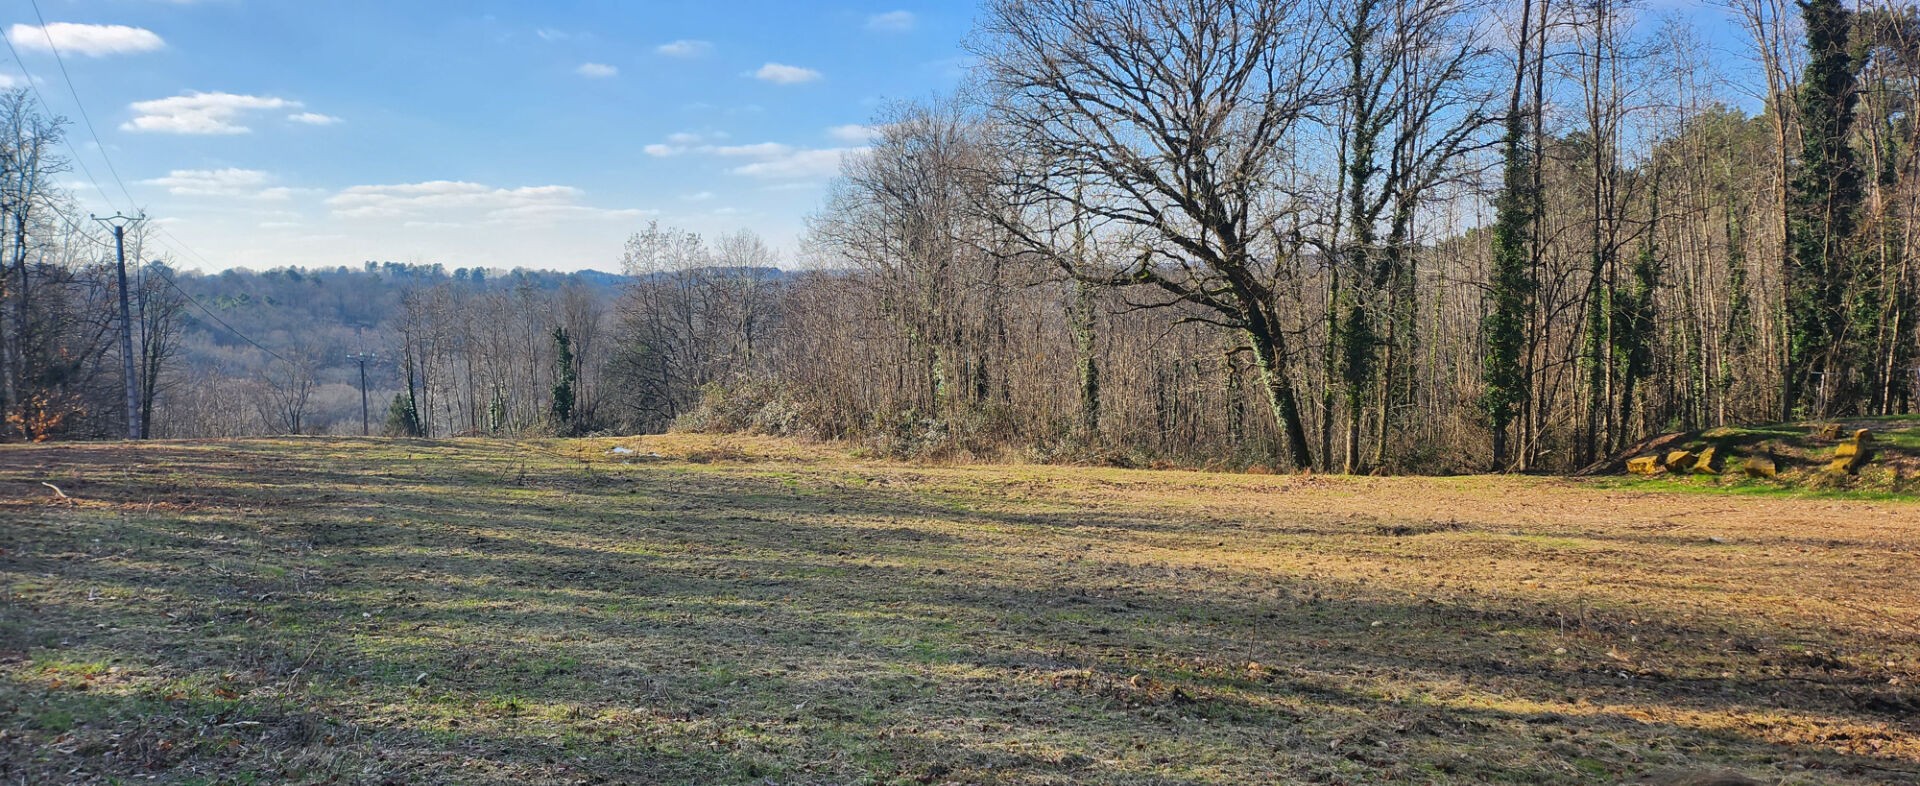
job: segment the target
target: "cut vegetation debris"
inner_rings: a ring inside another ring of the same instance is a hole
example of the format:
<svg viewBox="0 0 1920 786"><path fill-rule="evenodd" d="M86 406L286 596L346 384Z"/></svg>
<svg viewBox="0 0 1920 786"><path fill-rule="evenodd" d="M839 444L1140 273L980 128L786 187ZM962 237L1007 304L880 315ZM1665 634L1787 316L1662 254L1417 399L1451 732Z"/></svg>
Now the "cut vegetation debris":
<svg viewBox="0 0 1920 786"><path fill-rule="evenodd" d="M1671 485L1687 484L1713 488L1727 487L1748 491L1796 491L1920 495L1920 417L1898 416L1751 427L1726 427L1700 432L1670 434L1636 446L1625 460L1610 467L1634 476L1661 476Z"/></svg>
<svg viewBox="0 0 1920 786"><path fill-rule="evenodd" d="M1664 493L1600 482L1521 477L1329 478L1021 466L934 467L862 462L834 450L766 439L675 437L541 442L314 439L0 448L0 774L5 783L889 784L1612 783L1726 771L1771 784L1920 784L1920 506L1909 502ZM627 465L613 445L663 458Z"/></svg>

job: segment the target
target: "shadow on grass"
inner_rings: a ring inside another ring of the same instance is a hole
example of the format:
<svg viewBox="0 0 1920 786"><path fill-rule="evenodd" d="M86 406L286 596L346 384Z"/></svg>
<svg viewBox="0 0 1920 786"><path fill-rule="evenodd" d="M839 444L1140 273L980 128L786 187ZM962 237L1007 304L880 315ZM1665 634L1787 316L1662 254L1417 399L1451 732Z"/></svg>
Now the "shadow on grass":
<svg viewBox="0 0 1920 786"><path fill-rule="evenodd" d="M1912 743L1917 696L1878 673L1824 654L1781 651L1808 642L1805 631L1731 629L1705 615L1589 610L1570 629L1564 606L1512 596L1414 596L1387 585L1118 558L1113 552L1220 527L1137 512L1023 513L997 506L993 489L933 494L756 475L752 467L583 467L519 453L503 443L341 442L142 446L137 467L105 448L0 453L0 496L55 475L69 479L78 508L20 505L32 523L0 529L12 595L0 622L7 724L29 730L0 744L18 773L261 773L263 777L397 777L399 782L988 782L1237 783L1249 780L1444 782L1611 782L1662 766L1815 767L1846 783L1920 776L1910 754L1874 755L1880 746ZM1395 540L1391 529L1329 521L1263 529L1268 534ZM1630 635L1650 654L1631 666L1600 656ZM62 679L85 664L116 664L125 676ZM1830 633L1883 644L1866 631ZM140 511L157 497L178 509Z"/></svg>

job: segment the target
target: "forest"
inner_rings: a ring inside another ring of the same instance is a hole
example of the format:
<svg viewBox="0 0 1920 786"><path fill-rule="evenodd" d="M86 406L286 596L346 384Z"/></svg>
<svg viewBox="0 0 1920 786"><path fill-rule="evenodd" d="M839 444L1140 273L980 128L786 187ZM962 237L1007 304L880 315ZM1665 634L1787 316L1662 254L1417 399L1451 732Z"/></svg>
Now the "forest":
<svg viewBox="0 0 1920 786"><path fill-rule="evenodd" d="M994 0L978 19L968 79L955 93L886 105L865 153L848 158L795 249L782 252L749 230L708 237L656 223L637 228L606 273L477 270L457 265L353 261L332 269L188 271L127 235L135 413L128 410L112 245L61 186L66 120L44 114L24 88L0 94L0 404L6 441L87 440L138 434L155 438L371 432L407 436L745 431L857 443L881 455L1345 472L1575 471L1658 434L1726 425L1912 412L1920 385L1920 17L1912 6L1877 0L1728 0L1711 32L1627 0L1325 0ZM1732 57L1709 39L1740 41Z"/></svg>

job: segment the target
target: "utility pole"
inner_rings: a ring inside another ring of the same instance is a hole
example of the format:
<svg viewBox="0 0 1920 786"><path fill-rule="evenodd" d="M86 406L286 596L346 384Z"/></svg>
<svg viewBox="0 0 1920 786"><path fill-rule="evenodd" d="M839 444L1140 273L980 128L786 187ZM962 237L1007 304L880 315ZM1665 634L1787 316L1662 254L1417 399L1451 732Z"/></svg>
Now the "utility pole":
<svg viewBox="0 0 1920 786"><path fill-rule="evenodd" d="M370 436L370 427L368 393L366 374L366 364L370 361L378 361L377 353L360 352L349 355L347 359L357 361L359 366L360 388L362 403L363 436Z"/></svg>
<svg viewBox="0 0 1920 786"><path fill-rule="evenodd" d="M105 219L96 216L92 219L110 228L115 238L121 331L121 348L125 381L127 436L129 440L140 440L139 393L133 350L129 289L124 242L126 229L145 221L145 215L127 216L118 213Z"/></svg>

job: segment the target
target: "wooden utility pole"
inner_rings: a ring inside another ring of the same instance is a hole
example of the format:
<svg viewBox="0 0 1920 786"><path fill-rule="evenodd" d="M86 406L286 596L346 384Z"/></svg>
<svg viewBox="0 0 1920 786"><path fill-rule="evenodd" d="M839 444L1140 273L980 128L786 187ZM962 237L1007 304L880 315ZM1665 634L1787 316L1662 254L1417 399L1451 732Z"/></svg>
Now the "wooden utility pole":
<svg viewBox="0 0 1920 786"><path fill-rule="evenodd" d="M370 436L370 431L369 405L366 372L366 364L370 361L377 361L379 356L375 353L360 352L349 355L348 359L358 362L359 369L360 391L362 403L363 436Z"/></svg>
<svg viewBox="0 0 1920 786"><path fill-rule="evenodd" d="M125 385L127 436L129 440L140 440L139 386L133 351L129 290L125 253L125 233L127 229L144 221L144 215L128 216L117 213L107 218L93 217L94 220L110 228L115 240L121 333L121 348Z"/></svg>

